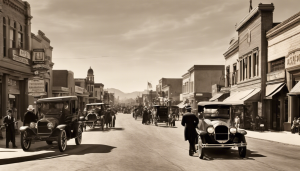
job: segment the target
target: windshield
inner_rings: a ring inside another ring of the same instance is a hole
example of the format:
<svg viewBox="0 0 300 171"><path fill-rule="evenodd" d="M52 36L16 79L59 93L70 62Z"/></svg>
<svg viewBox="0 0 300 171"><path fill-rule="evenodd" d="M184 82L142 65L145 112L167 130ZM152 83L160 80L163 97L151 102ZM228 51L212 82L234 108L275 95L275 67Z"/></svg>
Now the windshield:
<svg viewBox="0 0 300 171"><path fill-rule="evenodd" d="M202 113L204 117L205 118L209 119L209 118L213 119L211 118L220 118L229 119L230 117L230 107L228 106L210 106L206 107L203 107L202 111L199 113Z"/></svg>
<svg viewBox="0 0 300 171"><path fill-rule="evenodd" d="M90 112L96 109L100 109L101 111L102 107L101 105L87 105L86 108L87 111Z"/></svg>
<svg viewBox="0 0 300 171"><path fill-rule="evenodd" d="M64 108L68 109L68 102L44 102L46 103L41 103L37 104L39 105L38 107L41 113L46 114L61 114L63 109Z"/></svg>

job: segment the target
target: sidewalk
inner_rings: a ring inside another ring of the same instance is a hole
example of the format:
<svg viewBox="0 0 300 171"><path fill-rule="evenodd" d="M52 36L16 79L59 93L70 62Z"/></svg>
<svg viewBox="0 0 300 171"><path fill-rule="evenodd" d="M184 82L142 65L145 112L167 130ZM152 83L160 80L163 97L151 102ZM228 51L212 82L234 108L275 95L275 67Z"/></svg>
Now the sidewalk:
<svg viewBox="0 0 300 171"><path fill-rule="evenodd" d="M293 134L290 132L284 131L274 132L268 131L260 132L256 131L246 130L247 132L246 138L247 137L259 139L276 142L285 144L294 145L300 146L300 136L297 132L297 134Z"/></svg>

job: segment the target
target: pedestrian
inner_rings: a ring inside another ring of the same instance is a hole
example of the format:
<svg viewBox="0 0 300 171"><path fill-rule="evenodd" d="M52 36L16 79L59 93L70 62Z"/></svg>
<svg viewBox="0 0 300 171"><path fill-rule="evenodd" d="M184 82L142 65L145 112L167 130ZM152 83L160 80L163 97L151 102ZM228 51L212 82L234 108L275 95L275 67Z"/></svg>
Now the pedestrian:
<svg viewBox="0 0 300 171"><path fill-rule="evenodd" d="M169 119L169 126L175 126L176 115L174 111L174 109L170 109L170 112L168 117Z"/></svg>
<svg viewBox="0 0 300 171"><path fill-rule="evenodd" d="M147 124L148 116L148 114L147 107L144 107L143 115L142 118L143 116L142 123L143 124Z"/></svg>
<svg viewBox="0 0 300 171"><path fill-rule="evenodd" d="M291 132L294 134L295 133L298 128L299 130L299 123L296 117L294 117L294 119L292 123Z"/></svg>
<svg viewBox="0 0 300 171"><path fill-rule="evenodd" d="M15 144L15 119L12 115L12 111L13 110L9 109L7 111L7 116L4 117L4 121L3 122L5 126L6 130L6 148L9 148L9 142L12 142L13 148L17 148L17 146Z"/></svg>
<svg viewBox="0 0 300 171"><path fill-rule="evenodd" d="M109 108L108 107L105 113L105 123L107 129L109 125L110 128L111 126L111 109Z"/></svg>
<svg viewBox="0 0 300 171"><path fill-rule="evenodd" d="M115 127L116 113L117 112L113 111L111 113L112 118L111 123L111 127Z"/></svg>
<svg viewBox="0 0 300 171"><path fill-rule="evenodd" d="M34 110L33 105L29 105L27 109L27 110L24 115L24 119L23 126L30 126L31 121L32 122L36 123L38 120L38 118L34 112Z"/></svg>
<svg viewBox="0 0 300 171"><path fill-rule="evenodd" d="M239 116L236 116L234 121L235 125L235 126L238 130L240 125L240 120Z"/></svg>
<svg viewBox="0 0 300 171"><path fill-rule="evenodd" d="M150 107L147 112L148 112L148 122L149 124L151 123L152 124L153 123L153 120L152 120L152 112L151 112ZM151 122L152 121L152 122Z"/></svg>
<svg viewBox="0 0 300 171"><path fill-rule="evenodd" d="M196 128L199 122L199 121L198 117L194 114L191 113L191 106L186 106L185 108L187 113L184 114L182 118L181 125L186 127L185 128L184 133L185 141L189 140L189 155L192 156L193 156L194 152L196 152L195 145L195 143L197 136Z"/></svg>

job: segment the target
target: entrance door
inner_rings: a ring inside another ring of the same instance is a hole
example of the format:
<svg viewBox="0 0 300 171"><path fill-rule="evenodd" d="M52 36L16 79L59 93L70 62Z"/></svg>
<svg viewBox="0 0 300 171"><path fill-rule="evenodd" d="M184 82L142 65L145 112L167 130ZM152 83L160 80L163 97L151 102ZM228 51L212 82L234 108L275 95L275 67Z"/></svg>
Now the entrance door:
<svg viewBox="0 0 300 171"><path fill-rule="evenodd" d="M273 128L275 130L280 131L280 101L277 99L273 101L273 110L272 114Z"/></svg>

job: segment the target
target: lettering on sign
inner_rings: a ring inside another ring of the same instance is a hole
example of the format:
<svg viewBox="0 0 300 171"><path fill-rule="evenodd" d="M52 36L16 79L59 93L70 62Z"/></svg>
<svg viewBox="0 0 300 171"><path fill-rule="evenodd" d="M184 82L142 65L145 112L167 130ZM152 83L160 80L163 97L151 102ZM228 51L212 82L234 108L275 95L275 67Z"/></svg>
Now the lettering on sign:
<svg viewBox="0 0 300 171"><path fill-rule="evenodd" d="M84 89L82 87L76 86L75 87L75 92L81 94L83 94Z"/></svg>
<svg viewBox="0 0 300 171"><path fill-rule="evenodd" d="M30 54L29 52L21 49L19 49L19 56L29 59L31 59Z"/></svg>
<svg viewBox="0 0 300 171"><path fill-rule="evenodd" d="M286 58L285 65L286 65L285 67L287 68L295 66L300 65L300 51L296 51L294 52L289 54Z"/></svg>
<svg viewBox="0 0 300 171"><path fill-rule="evenodd" d="M45 92L45 85L44 80L28 80L28 92L30 93L41 92Z"/></svg>
<svg viewBox="0 0 300 171"><path fill-rule="evenodd" d="M285 70L281 70L283 71L279 71L272 73L267 74L267 81L275 80L278 79L285 78Z"/></svg>
<svg viewBox="0 0 300 171"><path fill-rule="evenodd" d="M15 55L14 54L12 60L13 58L13 60L24 64L29 65L29 60Z"/></svg>

